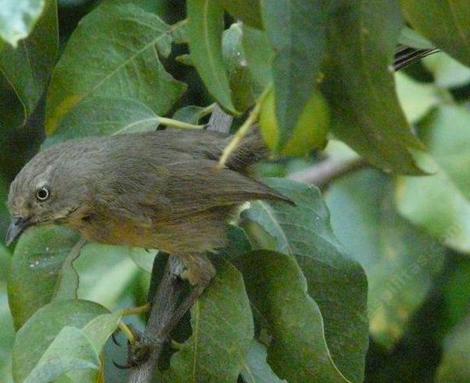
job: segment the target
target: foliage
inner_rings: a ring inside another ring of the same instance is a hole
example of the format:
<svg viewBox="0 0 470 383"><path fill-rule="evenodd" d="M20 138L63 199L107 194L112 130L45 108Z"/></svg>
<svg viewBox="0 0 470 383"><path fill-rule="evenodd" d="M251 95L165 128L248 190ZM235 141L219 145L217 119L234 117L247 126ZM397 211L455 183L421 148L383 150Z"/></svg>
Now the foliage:
<svg viewBox="0 0 470 383"><path fill-rule="evenodd" d="M29 156L42 147L73 138L138 132L169 126L201 129L217 103L235 118L235 128L248 118L259 119L263 136L277 161L259 166L258 175L287 175L325 159L341 162L362 157L376 169L361 170L332 182L323 194L315 187L281 178L265 178L266 183L294 201L295 205L251 201L230 231L231 244L214 257L218 275L182 323L155 379L162 382L305 382L420 381L459 382L470 381L467 358L470 351L468 313L470 266L470 115L469 2L464 0L445 1L247 0L133 0L4 0L0 12L0 198L7 200L7 184ZM125 351L108 342L126 313L122 308L146 303L151 267L157 251L87 243L80 253L78 234L56 227L39 227L27 231L11 251L0 244L0 382L121 382L127 378L111 364L111 360L125 358ZM444 51L397 75L390 71L397 43L422 48L436 47ZM9 215L5 206L0 207L0 234L5 235ZM418 348L424 350L423 358L405 358ZM442 357L431 357L425 346L442 352ZM133 324L142 329L142 318L132 318ZM331 141L323 152L326 135Z"/></svg>

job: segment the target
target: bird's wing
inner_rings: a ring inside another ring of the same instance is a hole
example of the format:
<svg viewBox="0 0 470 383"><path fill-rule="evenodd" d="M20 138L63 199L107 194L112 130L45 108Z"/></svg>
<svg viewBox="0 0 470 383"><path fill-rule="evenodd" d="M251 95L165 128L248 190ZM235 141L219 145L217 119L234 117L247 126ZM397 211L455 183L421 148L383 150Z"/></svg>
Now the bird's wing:
<svg viewBox="0 0 470 383"><path fill-rule="evenodd" d="M149 163L129 164L122 166L106 181L98 195L96 203L100 206L112 211L112 214L122 219L132 220L142 226L146 226L199 213L215 207L236 205L246 201L260 199L281 200L290 201L267 186L238 172L226 168L222 169L216 169L217 162L210 160L187 160L159 166Z"/></svg>
<svg viewBox="0 0 470 383"><path fill-rule="evenodd" d="M218 169L216 161L206 160L199 160L195 161L187 161L171 164L166 168L169 173L168 184L162 196L170 203L172 217L178 217L188 215L220 206L227 206L239 204L251 200L262 199L290 201L262 183L228 168Z"/></svg>

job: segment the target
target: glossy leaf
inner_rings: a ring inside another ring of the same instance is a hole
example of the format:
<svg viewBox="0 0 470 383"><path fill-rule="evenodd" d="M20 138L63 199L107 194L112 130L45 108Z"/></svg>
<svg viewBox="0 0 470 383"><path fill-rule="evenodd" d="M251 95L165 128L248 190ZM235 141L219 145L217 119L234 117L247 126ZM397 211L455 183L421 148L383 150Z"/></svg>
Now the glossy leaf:
<svg viewBox="0 0 470 383"><path fill-rule="evenodd" d="M81 102L95 97L132 99L141 102L158 115L163 115L168 112L186 87L167 73L159 60L158 55L169 56L172 39L170 31L181 26L170 27L156 16L132 5L114 5L110 2L98 7L83 19L70 38L53 74L47 100L47 132L50 136L57 130L62 119Z"/></svg>
<svg viewBox="0 0 470 383"><path fill-rule="evenodd" d="M64 359L76 359L71 361L72 367L77 362L76 358L85 360L86 366L77 364L77 367L92 367L89 361L93 355L92 351L96 351L91 347L93 343L85 338L84 333L80 331L92 320L99 315L106 314L106 310L101 306L87 301L72 300L68 301L58 301L45 306L38 310L18 332L13 353L13 370L15 383L30 382L41 382L35 374L35 368L46 365L42 376L45 383L53 379L48 379L47 373L57 373L55 368L61 368L54 363L44 361L48 357L57 357L62 355ZM60 335L64 327L76 329L70 331L65 335ZM61 367L68 367L65 363Z"/></svg>
<svg viewBox="0 0 470 383"><path fill-rule="evenodd" d="M370 331L375 341L390 349L401 339L410 320L423 303L432 286L433 278L441 269L444 261L444 248L423 232L410 224L398 215L393 204L393 191L391 183L385 176L374 170L365 170L335 182L329 189L326 198L331 213L333 229L338 238L349 250L351 254L365 268L369 284L368 309L370 324Z"/></svg>
<svg viewBox="0 0 470 383"><path fill-rule="evenodd" d="M8 293L11 310L14 318L15 326L18 329L41 307L50 302L56 294L57 284L61 277L63 264L71 250L78 240L78 235L62 228L52 228L42 227L36 229L32 228L22 235L15 249L13 256L8 282Z"/></svg>
<svg viewBox="0 0 470 383"><path fill-rule="evenodd" d="M45 6L46 0L3 0L0 9L0 38L9 43L11 46L16 47L19 40L26 38L32 30L35 24L41 15Z"/></svg>
<svg viewBox="0 0 470 383"><path fill-rule="evenodd" d="M289 255L263 250L250 253L245 257L237 259L237 264L243 272L247 289L252 305L256 312L260 314L267 329L273 339L268 348L268 362L279 377L294 383L303 383L323 381L334 382L349 382L337 368L331 357L325 338L324 322L318 305L309 295L307 291L307 283L295 259Z"/></svg>
<svg viewBox="0 0 470 383"><path fill-rule="evenodd" d="M398 3L383 0L377 1L361 1L345 2L335 12L329 23L328 37L329 51L328 61L325 66L325 76L322 88L331 106L333 119L331 128L336 136L345 142L374 165L386 170L397 173L414 174L421 173L416 165L410 150L423 147L411 131L397 100L392 73L389 68L395 51L395 46L403 24Z"/></svg>
<svg viewBox="0 0 470 383"><path fill-rule="evenodd" d="M237 24L232 24L229 29L224 32L223 39L223 57L225 65L227 69L232 95L233 102L238 111L245 111L255 103L255 92L253 86L253 82L247 63L242 45L242 39L243 31L241 25Z"/></svg>
<svg viewBox="0 0 470 383"><path fill-rule="evenodd" d="M286 145L299 118L314 90L325 50L325 43L326 21L328 17L329 7L326 2L297 0L267 0L262 2L262 15L267 34L275 53L272 63L273 82L276 95L276 114L279 125L279 140L276 150L280 150ZM285 21L289 19L289 28L283 28Z"/></svg>
<svg viewBox="0 0 470 383"><path fill-rule="evenodd" d="M32 114L45 90L54 64L56 60L58 51L58 27L57 6L55 0L46 0L44 4L43 14L29 37L18 42L16 49L7 45L0 54L0 73L8 82L22 106L23 110L22 122ZM2 2L0 9L0 18L3 11L14 3L18 4L35 3L39 6L40 1L11 0ZM0 107L0 122L8 124L4 117L3 108ZM0 92L0 99L4 98L6 95ZM0 29L4 24L0 19ZM1 100L0 105L6 102Z"/></svg>
<svg viewBox="0 0 470 383"><path fill-rule="evenodd" d="M242 44L248 65L248 68L257 87L255 88L257 94L261 94L266 87L272 82L272 78L271 63L274 53L272 49L266 32L243 25L242 28Z"/></svg>
<svg viewBox="0 0 470 383"><path fill-rule="evenodd" d="M191 310L191 326L194 333L171 358L171 367L163 376L164 382L223 382L236 382L253 337L253 321L248 299L241 274L232 265L224 261L219 265L217 275L203 295L195 304Z"/></svg>
<svg viewBox="0 0 470 383"><path fill-rule="evenodd" d="M420 159L430 172L435 174L425 177L405 177L397 179L396 199L400 213L410 221L426 230L441 242L458 251L470 253L470 186L468 182L470 178L469 154L470 144L470 114L464 107L450 106L441 107L424 122L420 128L420 134L429 149L430 156L423 155Z"/></svg>
<svg viewBox="0 0 470 383"><path fill-rule="evenodd" d="M357 262L353 261L346 253L335 237L330 227L328 210L322 199L318 189L296 182L272 178L263 181L295 202L296 207L283 203L272 203L260 202L252 203L252 207L243 214L244 219L257 224L277 242L275 250L295 257L306 278L309 294L319 306L324 325L324 334L328 351L337 369L350 381L358 382L363 380L364 359L368 344L366 311L367 283L364 272ZM325 363L325 354L316 363Z"/></svg>
<svg viewBox="0 0 470 383"><path fill-rule="evenodd" d="M470 29L468 26L470 18L470 3L466 0L429 0L425 2L418 0L401 0L401 5L406 18L416 30L433 42L437 48L442 49L464 64L470 67Z"/></svg>
<svg viewBox="0 0 470 383"><path fill-rule="evenodd" d="M263 26L261 16L261 11L260 0L222 0L223 5L226 10L236 19L240 20L244 23L250 26L261 29Z"/></svg>
<svg viewBox="0 0 470 383"><path fill-rule="evenodd" d="M224 14L222 6L217 0L187 0L187 15L189 19L188 31L190 52L192 61L206 87L211 94L223 108L232 113L237 113L232 102L228 77L225 70L222 54L222 33L224 29Z"/></svg>

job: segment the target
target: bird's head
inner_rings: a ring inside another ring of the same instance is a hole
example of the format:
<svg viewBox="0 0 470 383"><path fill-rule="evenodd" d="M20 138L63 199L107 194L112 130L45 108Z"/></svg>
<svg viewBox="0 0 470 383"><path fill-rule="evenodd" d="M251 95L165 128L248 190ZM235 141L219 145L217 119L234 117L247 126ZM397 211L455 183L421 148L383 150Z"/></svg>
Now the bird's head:
<svg viewBox="0 0 470 383"><path fill-rule="evenodd" d="M29 227L42 224L61 224L66 223L70 216L82 206L86 200L89 193L89 189L82 170L83 164L81 159L69 154L74 149L69 145L59 145L38 154L20 171L10 186L8 201L8 206L12 219L6 238L7 245L13 243Z"/></svg>

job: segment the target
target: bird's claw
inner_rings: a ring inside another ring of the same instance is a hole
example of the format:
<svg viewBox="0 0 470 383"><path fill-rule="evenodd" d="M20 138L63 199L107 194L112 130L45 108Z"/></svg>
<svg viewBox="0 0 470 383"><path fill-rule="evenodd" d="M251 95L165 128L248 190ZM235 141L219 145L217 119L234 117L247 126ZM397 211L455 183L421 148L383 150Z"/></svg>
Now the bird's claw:
<svg viewBox="0 0 470 383"><path fill-rule="evenodd" d="M134 368L139 366L147 361L151 351L151 343L147 340L144 337L140 332L129 326L127 326L132 332L133 336L133 340L128 339L127 343L128 351L127 364L120 364L114 361L113 360L113 364L119 369L129 369ZM112 336L114 343L120 346L120 344L115 337L115 333Z"/></svg>

